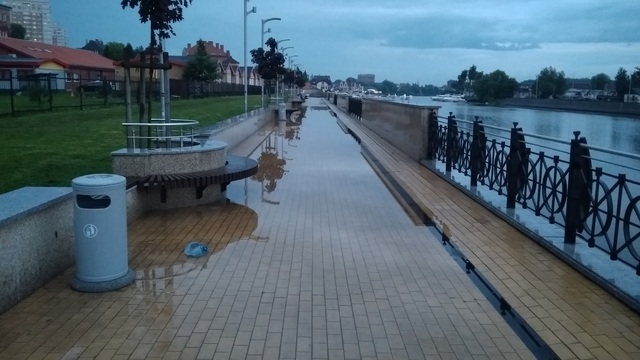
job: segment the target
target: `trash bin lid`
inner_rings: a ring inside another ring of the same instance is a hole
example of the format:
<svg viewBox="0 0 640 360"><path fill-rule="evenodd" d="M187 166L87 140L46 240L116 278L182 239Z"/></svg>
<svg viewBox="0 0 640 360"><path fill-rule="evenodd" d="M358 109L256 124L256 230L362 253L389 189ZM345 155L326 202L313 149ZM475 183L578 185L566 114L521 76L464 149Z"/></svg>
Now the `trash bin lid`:
<svg viewBox="0 0 640 360"><path fill-rule="evenodd" d="M114 185L118 185L127 182L124 176L113 174L92 174L79 177L72 180L72 187L78 186L81 187L101 187Z"/></svg>

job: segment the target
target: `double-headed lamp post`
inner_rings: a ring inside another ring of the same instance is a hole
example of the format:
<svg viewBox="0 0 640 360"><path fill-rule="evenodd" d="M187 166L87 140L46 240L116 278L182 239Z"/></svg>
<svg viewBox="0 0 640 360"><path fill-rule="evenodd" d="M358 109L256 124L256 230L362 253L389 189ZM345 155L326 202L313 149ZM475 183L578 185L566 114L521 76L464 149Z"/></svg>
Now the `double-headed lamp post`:
<svg viewBox="0 0 640 360"><path fill-rule="evenodd" d="M279 45L282 41L283 42L289 41L292 39L287 38L285 39L277 40L276 42L279 47Z"/></svg>
<svg viewBox="0 0 640 360"><path fill-rule="evenodd" d="M265 31L264 28L265 24L271 21L279 21L282 19L278 17L272 17L274 18L262 19L261 22L261 41L260 48L264 48L264 35L271 32L270 28ZM261 79L261 104L264 109L264 81L265 80Z"/></svg>
<svg viewBox="0 0 640 360"><path fill-rule="evenodd" d="M244 49L243 53L244 61L244 109L245 117L247 117L248 107L248 78L247 55L247 19L248 15L252 13L256 13L257 10L255 6L250 10L247 10L247 5L250 0L244 0L244 12L243 10L244 18L244 40L243 44Z"/></svg>
<svg viewBox="0 0 640 360"><path fill-rule="evenodd" d="M277 17L272 17L274 18L262 19L261 22L261 42L260 47L262 48L264 45L264 36L265 34L270 32L271 29L267 29L267 31L264 30L264 28L265 24L271 21L281 21L281 18Z"/></svg>
<svg viewBox="0 0 640 360"><path fill-rule="evenodd" d="M283 47L280 49L279 50L283 55L285 58L285 63L283 65L287 66L286 65L286 60L287 54L285 54L285 51L289 49L293 49L295 47L291 46L286 46L288 47ZM283 82L283 86L282 90L283 94L283 99L284 97L285 87Z"/></svg>
<svg viewBox="0 0 640 360"><path fill-rule="evenodd" d="M297 55L291 55L287 58L289 58L289 66L290 70L292 66L292 58L295 58L299 56Z"/></svg>
<svg viewBox="0 0 640 360"><path fill-rule="evenodd" d="M280 43L292 40L290 38L286 38L286 39L277 40L276 43L278 47L278 51L282 52L282 49L279 48ZM278 97L279 95L279 79L277 76L276 81L276 93Z"/></svg>

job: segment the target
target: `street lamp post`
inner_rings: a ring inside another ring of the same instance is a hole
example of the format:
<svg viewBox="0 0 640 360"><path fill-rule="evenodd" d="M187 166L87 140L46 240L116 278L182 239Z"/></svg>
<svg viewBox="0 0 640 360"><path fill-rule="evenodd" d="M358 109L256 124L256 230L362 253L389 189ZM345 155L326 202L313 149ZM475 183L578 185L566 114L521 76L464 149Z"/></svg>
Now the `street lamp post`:
<svg viewBox="0 0 640 360"><path fill-rule="evenodd" d="M290 55L289 58L289 66L290 70L292 66L292 58L295 58L299 56L297 55Z"/></svg>
<svg viewBox="0 0 640 360"><path fill-rule="evenodd" d="M272 17L274 18L262 19L261 22L261 41L260 48L264 48L264 35L271 32L270 28L265 31L264 28L265 24L271 21L281 21L281 18L277 17ZM264 107L264 81L265 80L261 79L261 102L263 109Z"/></svg>
<svg viewBox="0 0 640 360"><path fill-rule="evenodd" d="M245 118L247 117L248 109L248 77L247 56L247 19L248 15L252 13L256 13L257 9L254 5L251 10L247 11L247 5L250 0L244 0L244 12L243 10L244 18L244 40L243 44L244 72L244 108Z"/></svg>
<svg viewBox="0 0 640 360"><path fill-rule="evenodd" d="M265 24L271 21L281 21L281 18L277 17L273 17L275 18L262 19L261 22L261 43L260 47L263 47L264 45L264 36L265 34L270 32L270 30L269 28L266 32L264 29Z"/></svg>
<svg viewBox="0 0 640 360"><path fill-rule="evenodd" d="M276 92L278 98L279 96L279 79L277 75L276 80ZM279 48L279 43L289 41L292 39L287 38L285 39L277 40L276 43ZM283 52L279 49L277 49L281 52ZM282 100L284 100L283 98Z"/></svg>
<svg viewBox="0 0 640 360"><path fill-rule="evenodd" d="M288 55L283 52L288 49L292 49L295 47L291 46L287 46L289 47L284 47L278 50L282 53L285 58L285 60L287 56ZM284 83L283 86L283 90L282 88L283 93L283 97L284 99L284 94L285 90ZM286 66L286 60L284 65Z"/></svg>

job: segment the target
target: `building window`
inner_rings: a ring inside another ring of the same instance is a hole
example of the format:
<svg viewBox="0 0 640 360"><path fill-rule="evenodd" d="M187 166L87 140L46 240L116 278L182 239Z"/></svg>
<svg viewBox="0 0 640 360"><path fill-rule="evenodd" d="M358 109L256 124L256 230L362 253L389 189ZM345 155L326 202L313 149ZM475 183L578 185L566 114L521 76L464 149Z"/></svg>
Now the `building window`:
<svg viewBox="0 0 640 360"><path fill-rule="evenodd" d="M6 80L11 79L11 70L0 70L0 80Z"/></svg>
<svg viewBox="0 0 640 360"><path fill-rule="evenodd" d="M78 74L70 72L67 72L66 75L66 82L78 82Z"/></svg>
<svg viewBox="0 0 640 360"><path fill-rule="evenodd" d="M33 74L33 70L17 70L17 75L20 79L20 77L25 77L29 76Z"/></svg>

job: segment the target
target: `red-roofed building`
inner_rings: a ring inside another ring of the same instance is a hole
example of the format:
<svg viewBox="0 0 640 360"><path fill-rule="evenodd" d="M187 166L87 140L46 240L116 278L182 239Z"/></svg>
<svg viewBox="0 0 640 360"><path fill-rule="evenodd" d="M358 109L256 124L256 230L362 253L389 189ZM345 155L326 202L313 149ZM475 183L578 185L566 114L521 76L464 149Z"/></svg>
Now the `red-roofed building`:
<svg viewBox="0 0 640 360"><path fill-rule="evenodd" d="M113 61L96 53L86 50L69 48L25 40L0 37L0 79L6 79L36 74L52 74L57 76L56 89L73 89L77 87L80 81L103 80L101 79L112 80L116 78L116 67Z"/></svg>
<svg viewBox="0 0 640 360"><path fill-rule="evenodd" d="M244 76L244 69L237 60L232 57L229 50L225 50L223 44L215 43L212 41L204 41L205 51L215 60L216 60L220 68L221 82L225 83L240 84L244 84L243 80ZM193 45L189 43L183 50L182 57L185 64L191 56L195 55L197 51L197 43ZM248 67L248 85L255 85L260 86L261 80L258 74L254 71L254 67Z"/></svg>
<svg viewBox="0 0 640 360"><path fill-rule="evenodd" d="M210 41L204 41L204 44L206 52L219 63L223 64L227 63L231 65L239 66L239 62L232 58L229 50L224 51L224 45ZM189 43L183 50L182 55L185 56L194 56L197 51L197 43L193 45Z"/></svg>

